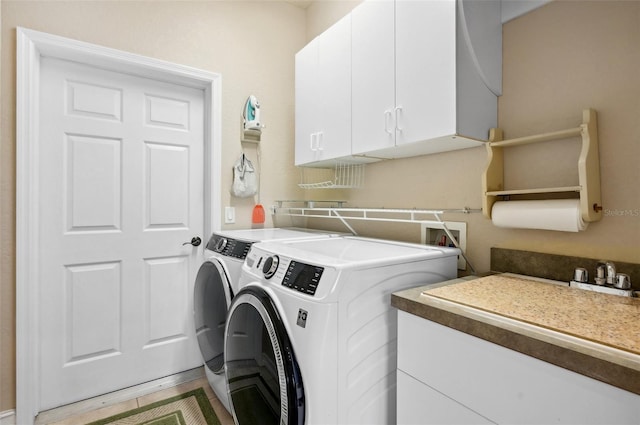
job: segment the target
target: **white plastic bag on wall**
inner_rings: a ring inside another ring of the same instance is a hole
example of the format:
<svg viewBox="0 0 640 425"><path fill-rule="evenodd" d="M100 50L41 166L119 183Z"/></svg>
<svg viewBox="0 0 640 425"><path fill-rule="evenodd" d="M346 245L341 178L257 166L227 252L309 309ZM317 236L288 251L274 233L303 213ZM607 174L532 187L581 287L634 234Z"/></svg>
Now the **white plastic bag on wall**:
<svg viewBox="0 0 640 425"><path fill-rule="evenodd" d="M253 196L257 193L257 178L254 166L243 153L239 159L236 162L233 168L233 181L231 191L232 195L241 198Z"/></svg>

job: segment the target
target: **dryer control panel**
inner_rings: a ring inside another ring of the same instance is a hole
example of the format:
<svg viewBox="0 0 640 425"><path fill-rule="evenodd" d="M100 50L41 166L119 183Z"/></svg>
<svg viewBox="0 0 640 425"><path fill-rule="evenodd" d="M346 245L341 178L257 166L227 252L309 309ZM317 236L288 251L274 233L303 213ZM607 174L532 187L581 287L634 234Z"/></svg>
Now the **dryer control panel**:
<svg viewBox="0 0 640 425"><path fill-rule="evenodd" d="M231 257L243 260L245 259L252 245L252 243L231 238L228 238L214 234L211 237L206 246L206 249L216 252L225 256Z"/></svg>
<svg viewBox="0 0 640 425"><path fill-rule="evenodd" d="M324 269L323 267L309 265L292 260L288 267L282 282L282 285L312 296L315 294L316 290Z"/></svg>

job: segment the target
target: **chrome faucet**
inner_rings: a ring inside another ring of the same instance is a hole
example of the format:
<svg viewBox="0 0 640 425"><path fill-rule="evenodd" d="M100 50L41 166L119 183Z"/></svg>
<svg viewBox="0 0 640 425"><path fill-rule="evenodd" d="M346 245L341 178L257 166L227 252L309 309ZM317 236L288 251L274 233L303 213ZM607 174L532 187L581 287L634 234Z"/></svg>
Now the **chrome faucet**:
<svg viewBox="0 0 640 425"><path fill-rule="evenodd" d="M640 297L640 291L634 291L631 284L630 276L625 273L617 273L614 262L602 260L596 262L596 268L595 285L588 282L588 273L585 268L579 267L574 270L574 278L569 282L569 286L591 291L615 295L631 297Z"/></svg>
<svg viewBox="0 0 640 425"><path fill-rule="evenodd" d="M616 283L616 270L615 266L613 262L608 261L605 263L606 269L606 283L612 285Z"/></svg>
<svg viewBox="0 0 640 425"><path fill-rule="evenodd" d="M598 261L596 266L595 283L598 285L604 285L606 282L606 274L607 270L606 266L607 262L605 261Z"/></svg>

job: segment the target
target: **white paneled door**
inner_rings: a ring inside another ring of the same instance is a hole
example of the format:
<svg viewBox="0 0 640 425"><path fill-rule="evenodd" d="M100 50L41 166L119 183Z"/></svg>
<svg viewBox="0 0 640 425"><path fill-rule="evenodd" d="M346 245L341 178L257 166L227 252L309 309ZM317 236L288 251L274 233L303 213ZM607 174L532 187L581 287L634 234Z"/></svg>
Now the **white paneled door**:
<svg viewBox="0 0 640 425"><path fill-rule="evenodd" d="M201 363L194 332L192 312L192 290L202 248L182 244L196 237L203 238L203 147L204 91L106 70L58 59L43 58L41 66L40 135L37 148L39 157L40 230L39 259L40 409L44 410L197 367Z"/></svg>

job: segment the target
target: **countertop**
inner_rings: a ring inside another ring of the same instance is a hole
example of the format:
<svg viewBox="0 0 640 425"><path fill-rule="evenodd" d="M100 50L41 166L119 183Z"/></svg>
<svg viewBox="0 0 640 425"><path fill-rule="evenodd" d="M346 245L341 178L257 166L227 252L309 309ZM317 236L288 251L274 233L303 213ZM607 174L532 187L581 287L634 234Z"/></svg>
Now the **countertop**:
<svg viewBox="0 0 640 425"><path fill-rule="evenodd" d="M396 308L593 378L640 395L640 298L633 298L602 294L545 282L539 279L504 275L492 275L483 277L468 277L437 284L407 290L393 294L391 303Z"/></svg>

